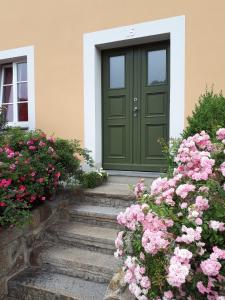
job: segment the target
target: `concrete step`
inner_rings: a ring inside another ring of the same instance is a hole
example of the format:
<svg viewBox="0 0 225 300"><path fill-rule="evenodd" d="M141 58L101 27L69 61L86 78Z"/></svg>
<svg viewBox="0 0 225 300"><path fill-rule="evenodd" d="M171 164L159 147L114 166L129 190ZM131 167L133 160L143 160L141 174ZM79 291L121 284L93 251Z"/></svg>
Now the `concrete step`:
<svg viewBox="0 0 225 300"><path fill-rule="evenodd" d="M119 226L117 223L117 216L121 211L125 211L123 207L118 207L100 206L85 204L85 205L81 203L82 204L75 205L70 208L70 214L72 219L78 222L86 223L104 227L109 228L119 228Z"/></svg>
<svg viewBox="0 0 225 300"><path fill-rule="evenodd" d="M80 278L90 280L97 282L109 282L112 276L119 266L119 262L111 255L95 252L78 248L66 246L58 244L53 246L46 249L36 249L36 253L37 254L33 255L32 263L37 266L41 266L45 270L49 272L62 274L66 275Z"/></svg>
<svg viewBox="0 0 225 300"><path fill-rule="evenodd" d="M115 239L117 235L117 229L94 226L89 224L85 224L77 222L72 222L68 223L59 223L50 227L48 231L55 241L59 241L77 247L90 250L107 254L113 254L115 251Z"/></svg>
<svg viewBox="0 0 225 300"><path fill-rule="evenodd" d="M37 269L28 269L13 278L8 282L9 296L8 300L75 300L103 300L107 286L106 284L92 282L60 274L50 273Z"/></svg>

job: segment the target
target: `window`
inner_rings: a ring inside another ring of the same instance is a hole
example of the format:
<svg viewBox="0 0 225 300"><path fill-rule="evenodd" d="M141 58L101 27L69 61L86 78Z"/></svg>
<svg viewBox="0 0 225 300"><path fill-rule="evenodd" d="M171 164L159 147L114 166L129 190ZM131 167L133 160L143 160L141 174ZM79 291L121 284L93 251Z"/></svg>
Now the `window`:
<svg viewBox="0 0 225 300"><path fill-rule="evenodd" d="M5 109L6 117L9 125L13 126L17 126L28 127L28 102L29 104L28 93L27 67L27 62L23 61L18 62L14 62L7 64L1 65L1 81L0 98L0 102L1 106Z"/></svg>

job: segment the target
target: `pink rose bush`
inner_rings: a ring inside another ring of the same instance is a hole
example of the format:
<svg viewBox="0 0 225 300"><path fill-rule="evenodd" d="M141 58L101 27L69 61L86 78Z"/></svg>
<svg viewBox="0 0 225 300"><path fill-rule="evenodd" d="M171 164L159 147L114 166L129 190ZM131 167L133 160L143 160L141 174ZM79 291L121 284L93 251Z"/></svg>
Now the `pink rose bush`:
<svg viewBox="0 0 225 300"><path fill-rule="evenodd" d="M178 299L197 300L201 299L216 300L225 300L225 166L225 127L217 131L216 140L212 141L207 133L203 131L182 141L175 159L177 165L171 178L159 178L154 180L149 191L141 180L134 189L137 203L132 205L118 215L117 221L124 228L119 233L115 243L117 250L114 256L124 258L124 279L133 295L140 300L157 300Z"/></svg>

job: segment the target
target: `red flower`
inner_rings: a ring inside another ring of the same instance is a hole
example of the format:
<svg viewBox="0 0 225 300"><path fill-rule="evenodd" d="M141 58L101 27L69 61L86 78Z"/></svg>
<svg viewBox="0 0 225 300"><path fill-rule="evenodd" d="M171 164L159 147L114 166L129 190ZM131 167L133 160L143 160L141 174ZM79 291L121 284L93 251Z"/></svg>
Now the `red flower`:
<svg viewBox="0 0 225 300"><path fill-rule="evenodd" d="M34 146L29 146L29 150L35 150L37 148Z"/></svg>
<svg viewBox="0 0 225 300"><path fill-rule="evenodd" d="M2 202L0 202L0 207L4 207L7 206L6 203Z"/></svg>
<svg viewBox="0 0 225 300"><path fill-rule="evenodd" d="M24 192L26 189L26 187L22 185L19 186L19 191Z"/></svg>
<svg viewBox="0 0 225 300"><path fill-rule="evenodd" d="M55 173L55 177L59 178L61 174L62 173L59 172Z"/></svg>
<svg viewBox="0 0 225 300"><path fill-rule="evenodd" d="M9 180L5 179L1 179L3 180L0 180L0 187L6 188L11 184L12 180L13 179L7 179Z"/></svg>
<svg viewBox="0 0 225 300"><path fill-rule="evenodd" d="M44 178L40 178L36 180L38 181L36 182L42 183L46 180Z"/></svg>

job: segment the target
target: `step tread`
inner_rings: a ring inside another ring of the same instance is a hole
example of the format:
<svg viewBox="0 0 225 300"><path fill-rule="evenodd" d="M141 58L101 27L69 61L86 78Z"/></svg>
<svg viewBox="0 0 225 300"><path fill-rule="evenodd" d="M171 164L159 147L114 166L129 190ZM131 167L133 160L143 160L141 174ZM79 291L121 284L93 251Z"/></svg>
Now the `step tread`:
<svg viewBox="0 0 225 300"><path fill-rule="evenodd" d="M86 194L91 195L102 195L110 197L116 197L121 198L119 197L125 198L123 197L130 199L130 198L134 198L134 195L128 184L112 183L107 183L92 189L87 189L83 192Z"/></svg>
<svg viewBox="0 0 225 300"><path fill-rule="evenodd" d="M52 231L57 232L58 235L62 237L77 238L81 240L88 240L90 241L97 240L103 243L112 244L114 245L114 243L118 230L110 228L106 228L98 226L95 226L78 222L71 222L69 223L63 223L52 226L51 229Z"/></svg>
<svg viewBox="0 0 225 300"><path fill-rule="evenodd" d="M46 263L63 265L66 263L67 265L80 267L89 269L90 267L96 268L100 268L106 271L112 272L117 268L119 264L118 260L115 259L113 255L105 254L82 249L74 247L66 247L62 245L56 245L41 251L40 255L42 262Z"/></svg>
<svg viewBox="0 0 225 300"><path fill-rule="evenodd" d="M117 207L101 206L82 204L78 205L74 205L73 208L72 206L70 211L73 215L73 213L77 213L83 215L93 215L93 214L104 217L115 218L115 220L117 216L121 211L125 211L123 207Z"/></svg>
<svg viewBox="0 0 225 300"><path fill-rule="evenodd" d="M60 274L45 272L41 270L28 269L18 275L10 280L13 285L9 284L11 288L16 285L20 285L24 287L29 287L42 290L43 291L47 291L54 294L58 294L63 296L70 297L77 300L90 300L103 299L107 288L107 284L93 282Z"/></svg>

